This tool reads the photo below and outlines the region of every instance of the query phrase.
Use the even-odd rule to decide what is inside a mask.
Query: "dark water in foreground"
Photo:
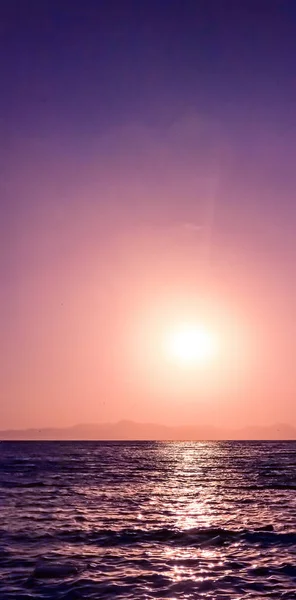
[[[270,443],[213,442],[189,443],[98,443],[94,442],[56,443],[15,443],[0,443],[0,600],[33,599],[78,600],[82,599],[121,598],[247,599],[270,598],[289,600],[296,599],[296,442]]]

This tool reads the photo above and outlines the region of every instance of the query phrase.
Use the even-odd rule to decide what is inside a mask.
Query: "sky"
[[[295,333],[296,301],[295,103],[296,7],[292,0],[119,1],[113,0],[2,0],[0,10],[1,90],[0,99],[0,399],[0,429],[57,426],[128,419],[169,424],[204,423],[232,427],[280,422],[296,425]],[[200,323],[219,340],[220,354],[205,365],[181,365],[163,355],[163,340],[182,323]]]

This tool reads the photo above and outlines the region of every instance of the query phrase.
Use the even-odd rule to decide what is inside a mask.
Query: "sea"
[[[296,600],[296,442],[90,442],[0,442],[0,600],[7,600],[92,600],[120,598],[125,599],[252,599],[269,598],[287,600]]]

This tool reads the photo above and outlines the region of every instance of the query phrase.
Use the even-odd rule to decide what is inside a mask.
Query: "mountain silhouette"
[[[234,430],[218,428],[204,425],[188,426],[169,426],[152,423],[139,423],[127,420],[123,420],[116,423],[78,424],[74,426],[63,428],[51,428],[12,430],[6,430],[0,431],[0,440],[55,440],[59,441],[68,440],[153,440],[175,441],[180,440],[188,441],[209,440],[296,440],[296,428],[286,424],[277,424],[270,426],[252,426]]]

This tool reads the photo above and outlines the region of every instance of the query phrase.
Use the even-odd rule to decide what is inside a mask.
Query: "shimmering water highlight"
[[[114,443],[98,442],[7,442],[0,444],[0,596],[2,600],[56,599],[63,600],[110,598],[203,598],[220,599],[261,598],[295,599],[296,581],[296,442],[195,442],[191,443],[127,442]]]

